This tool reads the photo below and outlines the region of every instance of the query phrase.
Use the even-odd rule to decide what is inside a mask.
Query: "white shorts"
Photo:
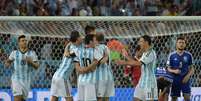
[[[154,88],[147,90],[143,88],[141,88],[137,86],[135,89],[134,93],[134,97],[139,99],[143,101],[152,100],[158,100],[158,93],[157,88]]]
[[[108,97],[115,96],[115,92],[114,81],[99,81],[96,86],[96,93],[97,97]]]
[[[71,88],[72,90],[71,85],[69,81],[70,80],[65,80],[62,78],[53,77],[51,85],[51,90],[50,91],[52,96],[61,97],[71,97]]]
[[[78,84],[78,101],[96,101],[97,100],[96,95],[96,93],[95,84]]]
[[[31,86],[23,83],[24,82],[15,81],[17,80],[12,80],[12,84],[11,85],[13,96],[24,96],[22,97],[26,100],[28,97],[29,92],[29,88],[24,85]]]

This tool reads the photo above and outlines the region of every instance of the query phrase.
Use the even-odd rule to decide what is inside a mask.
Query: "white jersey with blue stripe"
[[[64,55],[61,63],[59,67],[56,72],[55,71],[54,77],[57,77],[62,78],[67,80],[70,76],[74,68],[74,62],[73,64],[74,58],[75,57],[66,57]],[[74,45],[71,43],[65,47],[65,50],[69,51],[71,53],[75,53],[76,52],[78,47]]]
[[[75,59],[75,61],[79,62],[81,68],[85,68],[86,67],[90,65],[88,64],[91,64],[94,60],[94,48],[86,48],[83,44],[80,49],[76,52],[76,56],[77,56]],[[78,83],[81,84],[92,84],[96,83],[96,69],[95,71],[83,74],[79,74],[78,79]]]
[[[112,81],[114,80],[112,71],[111,67],[111,63],[110,58],[109,56],[109,61],[103,64],[98,65],[96,71],[97,82],[98,81],[108,81],[106,80]],[[104,57],[104,54],[108,54],[109,55],[110,53],[109,48],[104,44],[99,44],[95,47],[94,58],[97,60],[99,60]]]
[[[157,88],[157,83],[155,75],[156,61],[156,54],[154,50],[153,49],[149,49],[147,52],[143,53],[142,57],[140,58],[141,64],[142,62],[141,69],[141,77],[138,84],[139,87],[142,88],[149,90],[155,88]]]
[[[9,57],[9,60],[13,60],[14,64],[14,74],[13,72],[12,77],[11,79],[16,81],[21,82],[27,85],[24,86],[27,86],[29,89],[30,85],[31,82],[32,80],[33,75],[34,77],[35,69],[24,60],[26,57],[30,57],[34,62],[38,62],[38,58],[35,52],[35,51],[28,50],[27,52],[23,53],[19,50],[14,50],[16,51],[12,51]]]

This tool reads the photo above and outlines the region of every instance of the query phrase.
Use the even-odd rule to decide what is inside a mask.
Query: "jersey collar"
[[[18,51],[22,53],[23,54],[24,54],[30,50],[28,49],[25,51],[24,52],[22,51],[18,48]]]

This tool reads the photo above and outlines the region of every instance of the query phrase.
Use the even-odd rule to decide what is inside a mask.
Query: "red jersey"
[[[136,86],[137,85],[141,75],[141,70],[140,66],[126,66],[125,70],[124,68],[124,73],[125,75],[129,75],[131,72],[132,76],[132,82],[135,88]]]

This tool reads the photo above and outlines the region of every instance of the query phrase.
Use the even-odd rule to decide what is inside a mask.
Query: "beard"
[[[177,48],[178,50],[183,51],[185,49],[183,48]]]

